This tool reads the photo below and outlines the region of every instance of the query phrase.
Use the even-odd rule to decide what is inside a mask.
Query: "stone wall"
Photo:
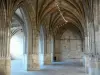
[[[81,58],[82,56],[82,49],[83,51],[82,45],[82,41],[80,35],[77,34],[77,33],[70,30],[68,30],[64,32],[62,36],[58,39],[56,40],[55,45],[55,51],[56,49],[55,54],[57,62],[58,61],[66,61],[67,59],[76,58]]]

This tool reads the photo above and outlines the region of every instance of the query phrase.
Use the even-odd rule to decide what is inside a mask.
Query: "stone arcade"
[[[10,47],[10,39],[17,34],[19,34],[24,37],[24,42],[23,47],[25,58],[26,63],[25,63],[27,71],[31,71],[32,72],[36,71],[41,70],[41,65],[49,65],[56,61],[57,62],[67,62],[67,60],[72,59],[77,59],[83,62],[85,70],[85,74],[90,75],[100,75],[100,24],[100,0],[0,0],[0,75],[11,75],[11,62],[12,54],[13,48]],[[14,49],[15,52],[17,50],[15,49]],[[66,75],[68,74],[63,74]]]

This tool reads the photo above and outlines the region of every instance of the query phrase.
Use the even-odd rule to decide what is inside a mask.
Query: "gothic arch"
[[[26,58],[27,63],[25,63],[25,65],[27,69],[28,70],[29,70],[28,67],[29,69],[29,64],[30,64],[29,60],[30,58],[30,54],[34,53],[33,52],[33,46],[32,48],[33,42],[33,35],[34,35],[33,31],[35,28],[34,29],[35,25],[34,15],[35,17],[34,11],[33,13],[32,10],[33,10],[31,5],[29,4],[27,3],[29,2],[24,1],[26,2],[20,2],[22,3],[18,2],[20,3],[14,7],[16,8],[11,9],[13,10],[12,13],[11,18],[15,12],[15,10],[20,9],[22,13],[22,14],[24,17],[24,23],[26,24],[23,25],[24,29],[23,28],[25,35],[25,53],[27,53],[27,58],[26,56],[27,60]],[[33,14],[34,16],[32,16]]]

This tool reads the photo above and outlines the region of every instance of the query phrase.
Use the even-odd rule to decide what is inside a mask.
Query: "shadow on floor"
[[[18,66],[17,69],[12,70],[12,74],[10,75],[87,75],[85,73],[85,69],[82,65],[81,63],[83,62],[76,61],[72,60],[74,61],[70,60],[72,61],[68,60],[67,62],[53,62],[53,64],[51,65],[46,65],[41,67],[43,68],[39,71],[32,71],[34,72],[30,71],[31,72],[23,70],[22,70],[18,72],[19,71],[14,71],[18,69]],[[16,67],[18,65],[12,65]]]

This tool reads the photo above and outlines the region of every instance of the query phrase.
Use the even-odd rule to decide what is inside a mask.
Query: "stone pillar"
[[[95,71],[96,75],[100,75],[100,55],[99,57],[96,61],[96,73]]]
[[[96,59],[92,57],[91,57],[89,61],[88,74],[91,75],[95,75],[96,65]]]
[[[100,56],[97,55],[100,53],[99,50],[100,52],[100,48],[99,41],[100,43],[99,38],[100,40],[99,36],[100,37],[99,35],[100,31],[99,27],[100,23],[100,1],[98,0],[94,0],[94,6],[93,4],[94,8],[93,7],[94,14],[93,12],[94,18],[94,34],[95,32],[94,37],[94,42],[92,42],[96,45],[94,45],[95,49],[94,47],[95,55],[95,57],[90,59],[92,60],[88,63],[90,63],[89,70],[89,75],[100,75],[100,58],[99,60]],[[92,33],[92,32],[91,31],[91,33]]]
[[[54,43],[53,39],[51,35],[50,35],[46,37],[46,51],[44,53],[44,64],[47,65],[52,63],[53,59],[53,47],[54,49],[53,44],[54,46],[53,42]]]
[[[89,54],[84,54],[83,60],[84,60],[85,72],[88,73],[89,65],[89,61],[90,59]]]
[[[86,37],[85,35],[84,45],[85,49],[84,47],[85,51],[84,49],[85,53],[90,53],[90,45],[89,47],[90,42],[89,39],[90,41],[88,34]]]
[[[28,57],[28,71],[31,71],[40,70],[39,55],[38,53],[32,53],[34,54],[29,54]]]
[[[28,71],[40,70],[40,58],[39,54],[40,56],[39,49],[39,42],[40,36],[39,35],[39,31],[38,31],[34,29],[33,32],[33,36],[32,34],[33,37],[29,39],[33,39],[32,43],[33,41],[32,45],[33,43],[32,47],[32,50],[28,51]]]
[[[100,59],[97,58],[99,57],[92,57],[90,61],[89,59],[89,75],[100,75]]]
[[[47,53],[49,54],[44,54],[44,64],[47,65],[52,64],[52,53]]]
[[[88,73],[89,63],[90,56],[89,58],[90,54],[90,43],[89,39],[90,41],[89,37],[89,33],[86,37],[85,35],[84,45],[85,49],[84,47],[85,50],[83,51],[85,51],[83,57],[83,64],[85,68],[85,72]]]
[[[5,27],[0,25],[0,75],[10,75],[10,68],[11,70],[10,61],[10,49],[9,51],[10,44],[9,39],[10,41],[10,34],[9,36],[10,30],[9,32],[9,27]],[[0,21],[0,23],[1,23],[1,22]],[[5,23],[5,22],[4,21],[4,23]]]

